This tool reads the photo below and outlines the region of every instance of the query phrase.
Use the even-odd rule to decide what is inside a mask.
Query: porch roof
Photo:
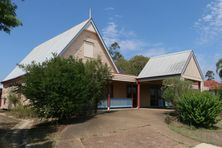
[[[159,56],[151,57],[148,62],[143,69],[137,78],[138,79],[163,77],[175,75],[179,75],[183,73],[185,67],[186,67],[188,60],[192,53],[192,50],[188,50],[186,51],[178,52],[174,53],[166,54]]]
[[[136,80],[137,76],[132,75],[120,74],[114,73],[113,72],[112,77],[113,75],[112,80],[116,81],[131,82],[136,82]]]

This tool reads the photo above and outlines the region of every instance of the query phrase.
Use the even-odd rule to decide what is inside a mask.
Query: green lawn
[[[187,137],[189,137],[195,140],[202,142],[216,145],[221,146],[222,146],[222,121],[221,121],[215,126],[216,127],[211,129],[199,128],[191,127],[175,121],[174,121],[170,123],[169,126],[170,129]]]

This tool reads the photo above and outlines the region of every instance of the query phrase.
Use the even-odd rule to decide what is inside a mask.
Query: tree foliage
[[[138,75],[142,70],[146,64],[148,62],[149,58],[142,55],[137,55],[135,56],[130,59],[129,59],[128,63],[129,61],[129,66],[127,72],[129,74]]]
[[[114,61],[115,62],[121,58],[123,58],[122,54],[118,51],[120,48],[119,44],[116,42],[114,42],[114,44],[113,42],[109,48],[109,52]]]
[[[166,100],[169,101],[175,106],[177,102],[182,96],[190,91],[191,91],[192,87],[191,82],[189,81],[180,80],[179,78],[169,78],[171,79],[167,79],[163,80],[162,86],[161,90],[163,91],[162,97]]]
[[[220,59],[216,64],[217,72],[222,80],[222,59]]]
[[[122,73],[127,74],[138,75],[146,64],[148,62],[149,58],[142,55],[137,55],[128,60],[124,58],[124,56],[117,50],[121,48],[117,42],[114,42],[114,44],[113,42],[109,48],[109,52],[115,63],[117,67],[121,74]]]
[[[67,59],[55,56],[53,59],[46,61],[42,63],[33,63],[27,66],[22,66],[27,72],[22,89],[23,93],[30,101],[36,111],[40,117],[56,117],[60,119],[74,117],[82,116],[86,116],[91,114],[97,110],[97,105],[100,100],[104,98],[104,92],[106,92],[106,87],[111,77],[110,71],[107,65],[103,65],[100,59],[94,60],[89,60],[85,63],[78,59],[75,59],[71,57]]]
[[[17,7],[16,4],[15,4],[10,0],[0,0],[0,30],[2,31],[6,31],[4,32],[10,33],[11,29],[18,26],[22,25],[21,21],[18,19],[17,19],[16,15],[16,11]]]
[[[209,70],[208,70],[205,75],[205,76],[207,79],[208,80],[213,80],[214,79],[214,75],[215,75],[213,71]]]
[[[127,61],[124,57],[123,57],[121,58],[119,58],[119,59],[115,61],[115,63],[120,73],[128,74],[126,73],[128,73],[129,65],[128,59]]]

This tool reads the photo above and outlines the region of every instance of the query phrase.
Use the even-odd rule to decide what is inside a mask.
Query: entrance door
[[[161,92],[160,88],[150,88],[150,103],[151,107],[163,107],[163,99],[161,99]]]

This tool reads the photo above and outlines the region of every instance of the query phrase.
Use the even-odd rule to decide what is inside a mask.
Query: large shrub
[[[93,60],[89,60],[85,63],[78,59],[75,59],[71,57],[67,59],[55,56],[53,59],[46,61],[42,63],[33,63],[27,66],[22,66],[26,71],[27,73],[24,79],[24,84],[22,88],[23,93],[31,102],[37,114],[41,117],[56,117],[60,119],[67,118],[71,117],[84,116],[91,114],[97,110],[97,105],[100,99],[104,98],[104,94],[108,82],[111,77],[110,71],[107,65],[102,64],[100,59]]]
[[[222,103],[218,97],[208,92],[191,91],[191,92],[188,93],[182,96],[178,101],[176,107],[176,109],[179,115],[180,120],[185,123],[198,127],[206,127],[213,126],[218,120],[218,115],[221,113],[222,109]]]
[[[163,80],[162,87],[161,89],[163,93],[162,92],[162,96],[165,100],[170,102],[175,106],[177,102],[180,98],[182,96],[191,90],[192,88],[191,82],[189,81],[182,80],[178,78],[171,78],[169,79]]]

